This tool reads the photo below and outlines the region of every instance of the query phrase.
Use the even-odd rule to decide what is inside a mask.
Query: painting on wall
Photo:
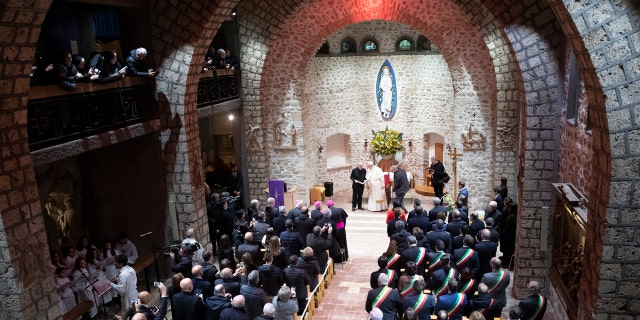
[[[379,70],[376,83],[376,97],[377,105],[381,115],[384,120],[389,120],[393,118],[396,111],[398,98],[395,73],[389,60],[385,60]]]

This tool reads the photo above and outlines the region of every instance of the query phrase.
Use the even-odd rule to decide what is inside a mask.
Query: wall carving
[[[497,128],[497,132],[496,147],[498,149],[502,149],[513,150],[516,140],[516,133],[515,129],[517,126],[517,122],[510,125],[506,123],[506,127]]]
[[[486,150],[486,136],[478,130],[474,129],[471,124],[468,128],[468,132],[461,135],[463,142],[463,150],[468,151],[482,151]]]

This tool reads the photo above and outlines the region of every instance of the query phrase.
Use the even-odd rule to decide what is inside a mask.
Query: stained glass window
[[[375,41],[373,40],[369,40],[365,42],[364,49],[365,52],[377,52],[377,45]]]
[[[356,52],[355,42],[351,39],[344,39],[341,43],[341,45],[340,49],[341,53],[352,53]]]
[[[398,50],[401,51],[411,51],[412,49],[412,45],[410,41],[406,39],[402,40],[401,40],[398,45]]]

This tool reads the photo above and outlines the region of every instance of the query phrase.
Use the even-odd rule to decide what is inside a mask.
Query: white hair
[[[259,201],[257,199],[253,199],[253,201],[252,199],[250,203],[251,205],[252,206],[256,206],[256,208],[259,204]]]
[[[267,199],[267,203],[271,205],[275,204],[275,199],[271,197]]]
[[[263,308],[263,314],[266,315],[273,316],[275,313],[275,306],[271,303],[266,303]]]
[[[489,206],[492,207],[498,208],[496,207],[498,206],[496,201],[490,201]]]
[[[136,49],[136,55],[138,56],[143,55],[147,55],[147,50],[145,48],[141,47]]]

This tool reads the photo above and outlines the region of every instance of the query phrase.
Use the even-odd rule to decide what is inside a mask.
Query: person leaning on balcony
[[[130,55],[126,58],[127,75],[131,76],[146,77],[152,77],[156,75],[156,71],[154,69],[146,67],[144,61],[147,55],[147,50],[142,47],[130,51]]]

